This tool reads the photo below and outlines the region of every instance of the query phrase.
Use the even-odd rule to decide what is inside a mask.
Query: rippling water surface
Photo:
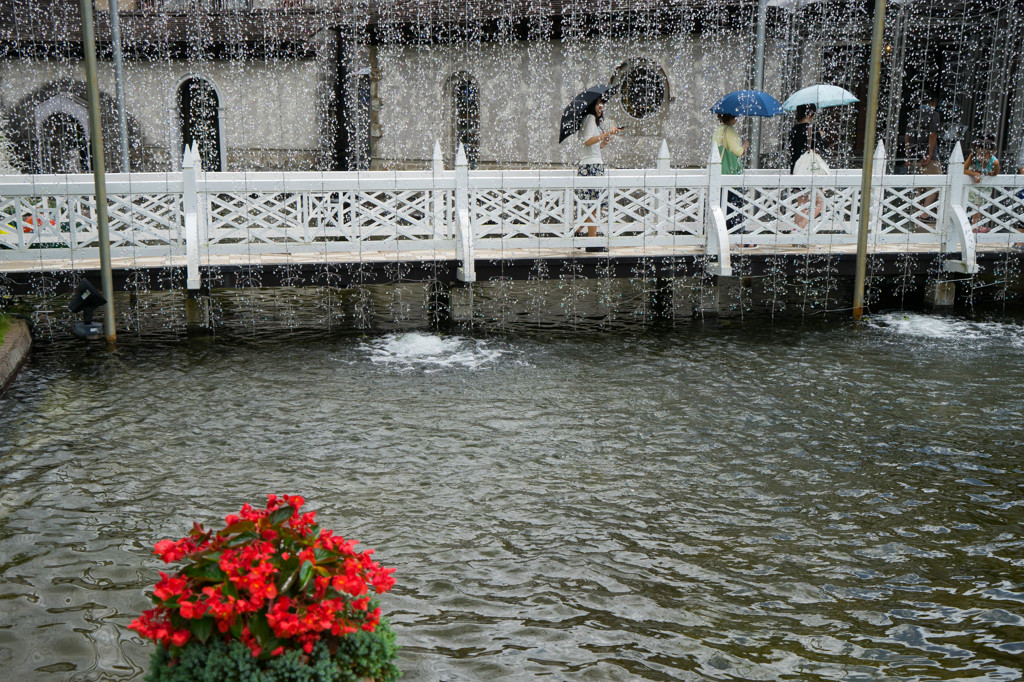
[[[151,649],[124,626],[149,603],[144,592],[156,579],[155,540],[183,535],[193,519],[213,521],[270,492],[303,493],[325,525],[377,549],[380,560],[397,568],[398,586],[383,601],[403,646],[400,662],[407,680],[572,679],[1020,680],[1024,649],[1024,328],[1018,323],[901,314],[876,317],[869,325],[694,324],[669,331],[442,336],[425,333],[285,335],[271,340],[127,341],[114,353],[63,342],[42,346],[0,406],[0,670],[4,679],[103,680],[141,678]]]

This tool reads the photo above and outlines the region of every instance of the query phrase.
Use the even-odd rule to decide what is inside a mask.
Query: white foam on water
[[[494,363],[503,356],[511,353],[511,349],[499,347],[498,342],[454,336],[443,336],[419,332],[389,334],[366,343],[364,347],[373,363],[395,366],[403,370],[420,369],[435,371],[447,368],[477,369]]]
[[[888,313],[869,317],[866,322],[872,327],[899,335],[923,338],[951,340],[963,342],[993,342],[1006,343],[1012,347],[1024,349],[1024,326],[1011,323],[973,321],[955,317],[912,313]]]

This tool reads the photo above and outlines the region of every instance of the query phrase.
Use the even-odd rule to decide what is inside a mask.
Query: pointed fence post
[[[432,169],[435,173],[444,170],[442,152],[439,140],[435,140],[435,143],[433,151],[432,165]]]
[[[957,142],[950,157],[947,173],[947,191],[940,223],[943,253],[953,253],[960,251],[961,260],[944,260],[942,264],[943,271],[970,274],[978,273],[976,253],[976,238],[966,212],[968,186],[964,169],[964,156],[959,142]]]
[[[964,164],[965,160],[959,140],[955,144],[949,160],[947,173],[947,177],[949,184],[949,191],[946,204],[947,208],[952,205],[966,205],[967,189],[966,176],[964,172]]]
[[[966,189],[965,178],[963,170],[964,159],[959,140],[955,145],[949,160],[946,177],[946,196],[941,208],[938,224],[941,229],[942,249],[945,254],[959,249],[952,248],[954,243],[958,242],[955,232],[947,227],[952,228],[954,220],[954,206],[966,206]]]
[[[722,208],[722,187],[721,180],[722,176],[721,163],[721,157],[716,144],[712,143],[712,146],[708,161],[708,175],[709,179],[708,196],[708,203],[710,207],[715,207]]]
[[[199,268],[200,262],[200,248],[199,205],[197,187],[197,167],[200,163],[195,146],[187,146],[184,152],[182,164],[182,183],[183,191],[182,202],[186,256],[186,289],[191,292],[199,290],[201,286],[201,281]]]
[[[707,212],[705,219],[705,246],[706,254],[717,256],[717,263],[708,262],[704,268],[709,274],[723,276],[732,276],[728,235],[722,199],[723,192],[721,162],[721,157],[716,144],[712,143],[708,164]]]
[[[656,220],[656,229],[659,230],[667,229],[671,223],[671,216],[668,215],[670,203],[669,200],[672,189],[660,189],[655,192],[654,208]],[[667,174],[671,172],[671,161],[667,141],[663,139],[656,162],[656,167],[659,175],[663,174]]]
[[[474,242],[469,207],[468,184],[468,162],[464,147],[460,142],[458,149],[455,166],[455,219],[456,255],[461,264],[457,272],[457,277],[461,282],[475,282]]]
[[[659,171],[666,172],[670,171],[670,155],[667,140],[663,139],[657,159],[657,168]]]

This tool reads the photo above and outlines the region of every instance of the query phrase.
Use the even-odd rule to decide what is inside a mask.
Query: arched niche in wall
[[[40,168],[42,173],[88,173],[92,168],[87,129],[81,125],[78,119],[64,112],[56,112],[42,121],[40,143]]]
[[[52,96],[36,105],[33,113],[36,138],[36,160],[40,173],[64,173],[87,172],[91,170],[90,137],[88,111],[84,103],[70,95],[63,93]]]
[[[201,76],[187,76],[179,82],[174,95],[174,105],[175,119],[171,126],[172,141],[170,146],[173,157],[174,168],[180,168],[185,147],[197,142],[203,171],[213,172],[226,170],[226,149],[223,132],[222,101],[217,88],[211,79]]]
[[[467,72],[461,71],[449,77],[446,82],[447,107],[450,113],[449,139],[452,159],[456,157],[459,144],[464,146],[469,167],[476,168],[479,160],[480,132],[480,116],[479,87],[476,79]]]

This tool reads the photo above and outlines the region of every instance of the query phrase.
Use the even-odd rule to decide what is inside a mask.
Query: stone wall
[[[142,169],[149,171],[170,170],[180,166],[181,137],[176,100],[177,89],[187,78],[203,78],[212,84],[218,96],[222,135],[221,143],[226,146],[227,170],[255,170],[234,164],[248,157],[242,150],[258,151],[257,158],[282,158],[304,163],[321,144],[316,100],[317,66],[313,60],[264,60],[187,62],[183,60],[130,61],[125,64],[126,109],[138,126],[141,139],[138,152]],[[3,106],[13,109],[51,83],[63,80],[80,83],[84,81],[84,66],[77,61],[37,60],[8,60],[2,68]],[[101,91],[112,97],[115,89],[112,63],[100,62],[98,76]],[[298,157],[292,150],[304,150]]]
[[[487,43],[467,47],[445,45],[382,47],[377,51],[380,135],[374,155],[381,166],[428,163],[436,139],[441,141],[447,166],[452,162],[451,108],[445,85],[454,72],[467,71],[480,85],[480,167],[574,165],[581,149],[575,136],[558,145],[559,122],[563,108],[575,94],[592,85],[608,82],[624,62],[638,57],[660,67],[667,78],[670,97],[660,112],[642,120],[634,119],[614,100],[606,113],[606,124],[628,126],[628,130],[602,153],[606,162],[613,166],[651,167],[663,139],[667,139],[675,165],[703,165],[708,155],[710,137],[718,122],[708,109],[720,95],[745,87],[746,74],[742,68],[748,48],[736,33],[724,33],[712,38],[694,35],[660,36],[644,41],[643,46],[596,41],[586,44],[555,41],[541,45],[519,41],[507,44]],[[773,91],[778,77],[769,58],[765,89]]]
[[[479,168],[556,167],[574,165],[581,151],[578,138],[556,143],[561,111],[575,93],[593,84],[608,82],[626,61],[640,59],[661,69],[667,81],[668,99],[656,114],[640,120],[631,116],[614,99],[607,111],[607,125],[626,125],[628,130],[603,152],[607,164],[620,167],[652,167],[662,140],[667,140],[674,166],[704,166],[716,120],[707,109],[724,93],[749,86],[753,47],[748,30],[721,29],[703,34],[692,33],[546,42],[509,41],[373,46],[361,51],[357,64],[372,74],[371,169],[423,168],[429,166],[435,141],[440,141],[447,167],[453,164],[452,108],[447,85],[454,74],[464,72],[474,77],[479,89]],[[260,58],[194,61],[181,59],[129,60],[126,64],[127,110],[139,138],[132,157],[137,170],[170,171],[180,166],[181,143],[176,100],[177,87],[188,78],[204,78],[214,85],[219,101],[226,170],[327,169],[332,161],[336,111],[332,100],[337,57],[329,30],[317,35],[309,59]],[[75,59],[14,58],[0,65],[2,104],[10,112],[50,84],[62,81],[81,83],[84,69]],[[832,147],[833,162],[843,163],[859,156],[860,149],[852,149],[857,110],[852,107],[819,116],[820,127],[841,126],[835,137],[849,148],[841,155]],[[762,152],[767,166],[777,165],[792,118],[782,117],[762,124]],[[797,74],[790,74],[786,87],[808,85],[821,79],[824,62],[820,47],[808,46]],[[1008,122],[1011,151],[1024,145],[1024,78],[1009,86],[1016,106]],[[767,44],[765,90],[784,98],[781,51],[771,41]],[[100,63],[100,86],[108,101],[114,91],[112,63]],[[749,140],[753,121],[741,120],[740,135]]]
[[[13,381],[26,360],[31,349],[32,340],[28,325],[22,319],[12,319],[0,348],[0,394],[2,394]]]

